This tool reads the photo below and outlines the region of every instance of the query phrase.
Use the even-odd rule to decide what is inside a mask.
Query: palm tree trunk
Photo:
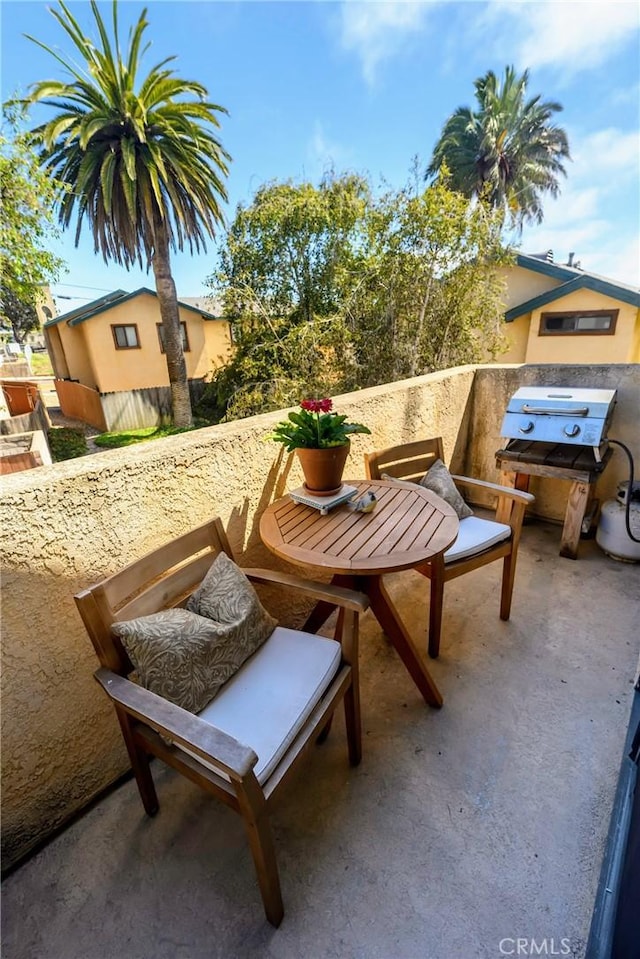
[[[152,261],[161,317],[165,352],[171,392],[173,425],[177,427],[187,427],[192,425],[192,413],[186,365],[182,344],[182,336],[175,283],[171,274],[169,248],[165,224],[156,216],[155,227],[155,247]]]

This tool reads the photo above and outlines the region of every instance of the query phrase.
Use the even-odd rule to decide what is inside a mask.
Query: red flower
[[[332,400],[329,398],[324,398],[322,399],[308,399],[302,400],[300,404],[303,409],[309,412],[316,413],[328,413],[332,408]]]

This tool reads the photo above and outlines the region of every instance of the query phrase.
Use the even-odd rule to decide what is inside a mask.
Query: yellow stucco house
[[[516,263],[503,269],[507,293],[505,305],[506,334],[509,346],[507,352],[500,357],[501,362],[526,363],[587,363],[604,364],[640,362],[640,290],[583,270],[573,264],[573,254],[567,264],[554,264],[552,251],[539,255],[517,254]]]
[[[163,345],[159,303],[155,292],[145,287],[130,293],[118,290],[81,307],[49,320],[43,328],[54,371],[62,412],[103,429],[126,429],[154,425],[168,418],[170,411],[169,379]],[[178,303],[188,377],[192,391],[196,395],[212,371],[226,362],[231,351],[231,334],[228,322],[202,306],[197,299]]]

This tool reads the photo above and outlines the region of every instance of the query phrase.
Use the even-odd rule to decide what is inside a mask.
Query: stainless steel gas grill
[[[512,440],[523,440],[575,447],[591,447],[595,462],[600,462],[606,447],[606,433],[614,410],[616,390],[525,387],[518,390],[509,402],[502,426],[501,435]]]
[[[496,460],[508,483],[508,474],[515,474],[514,485],[520,489],[528,490],[530,474],[572,481],[565,517],[560,554],[576,559],[580,531],[587,532],[599,505],[594,498],[594,485],[611,457],[612,451],[607,442],[607,433],[615,405],[616,390],[578,389],[559,387],[522,387],[510,399],[502,424],[501,435],[508,440],[507,446],[496,453]]]

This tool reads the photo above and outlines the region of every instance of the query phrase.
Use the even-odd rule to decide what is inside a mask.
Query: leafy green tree
[[[317,188],[309,183],[270,183],[259,188],[251,205],[239,207],[220,251],[220,265],[210,282],[216,293],[224,297],[225,313],[233,325],[235,349],[231,363],[216,373],[204,401],[210,416],[234,418],[269,409],[277,409],[297,403],[303,395],[314,393],[330,394],[350,387],[350,335],[345,323],[344,290],[350,276],[356,271],[369,192],[367,183],[360,177],[348,175],[326,177]]]
[[[495,357],[503,345],[502,331],[504,286],[497,267],[509,258],[500,241],[501,216],[479,203],[471,210],[464,196],[449,189],[443,178],[425,190],[420,187],[422,179],[417,168],[410,184],[399,190],[388,190],[368,213],[367,256],[360,267],[360,278],[347,299],[346,307],[359,373],[359,386],[367,386]]]
[[[91,7],[99,37],[96,43],[88,39],[64,2],[52,14],[71,40],[84,65],[82,69],[40,41],[30,38],[62,63],[69,77],[66,81],[47,80],[33,85],[28,101],[44,103],[56,111],[55,116],[32,132],[42,151],[43,168],[63,185],[56,197],[59,221],[66,228],[76,217],[76,245],[86,218],[98,253],[127,267],[137,263],[153,267],[163,327],[163,338],[172,394],[174,425],[190,426],[192,419],[175,284],[171,272],[170,251],[201,250],[222,220],[220,201],[227,198],[224,184],[229,156],[214,133],[224,108],[208,101],[206,89],[198,82],[180,79],[168,65],[175,57],[168,57],[139,78],[147,19],[144,9],[130,34],[126,51],[121,51],[115,0],[113,4],[112,39],[96,5],[92,0]]]
[[[10,326],[14,340],[22,346],[28,334],[39,328],[40,323],[34,304],[20,300],[7,285],[3,282],[0,288],[0,294],[2,315]]]
[[[528,70],[518,76],[513,67],[506,67],[502,81],[491,71],[475,81],[476,109],[460,106],[447,120],[434,150],[427,176],[436,176],[445,165],[451,175],[447,185],[468,197],[484,197],[494,209],[502,209],[520,229],[525,222],[540,223],[543,218],[542,199],[545,194],[555,197],[559,192],[559,177],[566,175],[564,163],[570,156],[568,140],[564,130],[552,122],[554,114],[563,109],[558,102],[542,101],[540,95],[527,98]]]
[[[210,280],[217,293],[223,295],[226,315],[233,325],[235,349],[231,362],[215,374],[205,398],[206,411],[215,419],[230,418],[296,405],[304,395],[326,396],[495,356],[501,345],[503,289],[496,266],[506,258],[500,244],[501,216],[480,204],[470,210],[466,199],[441,182],[424,190],[422,174],[416,169],[410,185],[375,198],[366,180],[350,176],[330,177],[316,188],[309,184],[269,184],[259,189],[252,205],[240,207],[223,245],[220,270]]]
[[[2,312],[12,323],[17,322],[14,332],[18,331],[35,316],[35,304],[42,299],[44,286],[57,279],[64,262],[50,251],[49,245],[57,233],[54,226],[52,207],[56,186],[48,175],[40,169],[38,158],[22,128],[25,111],[8,104],[3,106],[3,122],[0,137],[0,251],[2,275]],[[19,309],[22,318],[18,322],[17,315]],[[36,318],[33,328],[38,325]]]

